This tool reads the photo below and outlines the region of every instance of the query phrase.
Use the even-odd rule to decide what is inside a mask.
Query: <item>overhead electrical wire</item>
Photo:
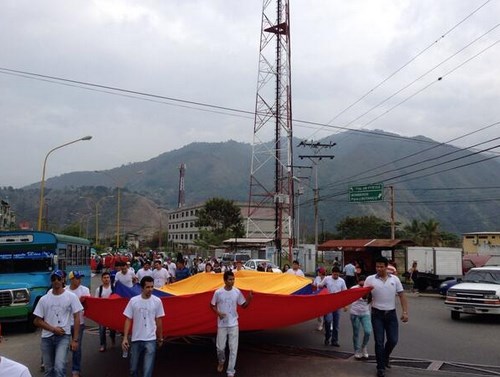
[[[439,67],[453,58],[471,46],[485,36],[493,31],[500,26],[500,22],[490,29],[461,48],[451,55],[446,58],[436,65],[412,81],[390,95],[363,113],[347,123],[343,126],[347,127],[371,112],[380,107],[391,99],[393,98],[416,83],[435,70]],[[380,117],[376,117],[369,122],[361,126],[364,127],[370,124],[374,121]],[[439,82],[442,79],[438,79]]]
[[[133,90],[93,83],[76,80],[30,72],[17,70],[5,67],[0,67],[0,73],[3,74],[15,76],[47,82],[58,85],[62,85],[87,90],[129,98],[136,99],[163,104],[179,107],[183,107],[195,110],[204,111],[224,115],[237,116],[248,119],[253,119],[255,115],[254,111],[245,110],[210,104],[201,102],[193,101]],[[375,131],[352,129],[346,127],[327,125],[316,122],[298,119],[292,119],[293,122],[316,126],[327,126],[332,128],[389,138],[404,140],[411,142],[424,143],[433,143],[432,141],[420,140],[404,136]],[[170,103],[162,101],[160,99],[174,102]],[[203,108],[195,107],[193,106],[203,106]],[[222,112],[229,111],[230,113]],[[240,114],[249,115],[244,116]]]
[[[462,24],[490,2],[492,0],[488,0],[482,4],[470,13],[464,18],[439,37],[434,41],[411,58],[405,63],[388,76],[373,87],[355,101],[334,116],[331,120],[327,122],[327,126],[328,125],[354,106],[360,102],[365,98],[372,93],[381,86],[414,61],[432,47],[443,39]],[[313,134],[311,137],[315,135]]]
[[[461,148],[457,148],[456,150],[434,157],[430,157],[426,159],[410,164],[404,166],[398,167],[378,173],[373,174],[370,176],[363,177],[363,179],[367,179],[379,177],[392,172],[399,171],[423,164],[429,162],[442,159],[445,157],[458,153],[466,151],[476,147],[480,145],[487,144],[500,139],[500,136],[483,142],[477,143],[468,147]],[[473,152],[465,156],[459,157],[458,159],[464,158],[494,149],[498,148],[500,145],[499,145],[479,151]],[[410,173],[411,174],[416,172],[444,164],[455,161],[457,159],[453,159],[448,161],[433,165],[422,169],[416,170]],[[325,187],[333,187],[341,185],[340,183],[334,183]]]
[[[448,161],[425,168],[391,177],[384,181],[384,183],[389,185],[393,185],[405,182],[416,179],[424,178],[430,176],[458,169],[487,161],[496,158],[500,157],[498,155],[487,157],[482,159],[440,170],[428,173],[420,176],[407,178],[407,179],[391,182],[390,181],[394,179],[401,178],[410,175],[432,168],[452,162],[456,161],[463,158],[469,157],[476,154],[483,153],[481,152],[474,152],[474,153],[464,156]],[[348,190],[343,190],[338,192],[321,196],[318,201],[324,201],[328,199],[348,194]],[[500,145],[495,146],[491,148],[496,148],[500,147]]]

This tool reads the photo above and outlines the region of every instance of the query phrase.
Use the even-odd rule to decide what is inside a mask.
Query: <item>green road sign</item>
[[[351,186],[349,188],[349,202],[374,202],[383,200],[383,184],[369,184],[371,185]]]

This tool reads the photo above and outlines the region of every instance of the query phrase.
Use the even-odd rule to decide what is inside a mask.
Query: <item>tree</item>
[[[74,223],[67,226],[61,230],[61,233],[66,235],[79,237],[80,235],[80,228],[79,223]]]
[[[426,222],[422,222],[422,242],[424,246],[440,246],[442,240],[441,235],[439,229],[439,225],[440,225],[438,221],[434,219],[430,219]]]
[[[231,200],[227,200],[222,198],[212,198],[206,202],[203,208],[198,211],[198,219],[195,225],[200,228],[201,239],[194,243],[200,246],[205,247],[212,245],[220,245],[224,239],[235,237],[243,237],[244,233],[243,226],[243,221],[240,208]]]
[[[419,220],[413,219],[411,223],[408,225],[404,226],[403,231],[404,237],[413,241],[418,245],[422,244],[422,224]]]
[[[440,224],[436,219],[429,219],[425,221],[414,220],[409,225],[404,226],[404,237],[413,240],[417,245],[428,246],[437,246],[460,247],[460,238],[455,234],[439,230]]]
[[[390,223],[378,217],[371,215],[372,216],[351,217],[347,217],[338,223],[336,226],[337,232],[338,230],[337,238],[342,239],[355,239],[378,238],[390,238],[391,234],[390,229]]]

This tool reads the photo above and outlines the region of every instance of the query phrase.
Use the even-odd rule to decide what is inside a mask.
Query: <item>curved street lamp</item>
[[[38,231],[42,231],[42,219],[44,203],[44,197],[45,177],[46,165],[49,155],[56,150],[72,144],[81,141],[86,141],[92,139],[92,136],[85,136],[85,137],[74,140],[56,147],[52,149],[47,153],[45,157],[43,166],[41,183],[40,188],[39,212],[38,217],[38,228],[37,226]]]

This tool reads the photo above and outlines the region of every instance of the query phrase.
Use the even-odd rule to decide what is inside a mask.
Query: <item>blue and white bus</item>
[[[51,286],[50,277],[51,272],[57,269],[66,271],[77,270],[82,272],[85,276],[82,280],[82,284],[90,288],[90,256],[91,252],[90,241],[86,239],[47,232],[17,230],[19,231],[0,231],[0,322],[27,322],[27,328],[32,330],[32,313],[38,301],[48,290]]]

